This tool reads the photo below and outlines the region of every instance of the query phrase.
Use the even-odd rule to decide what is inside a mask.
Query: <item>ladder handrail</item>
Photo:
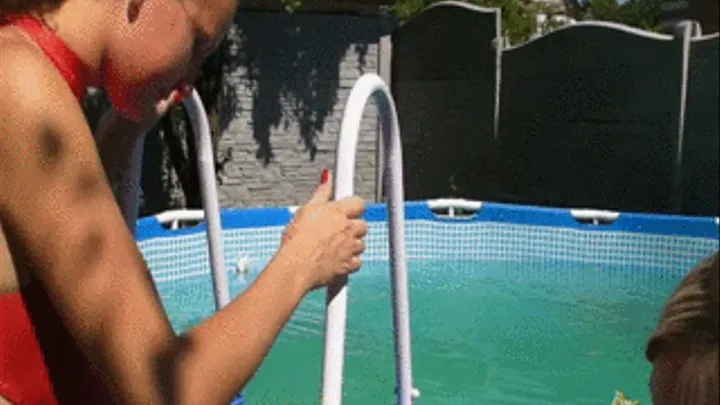
[[[224,269],[224,256],[219,204],[215,172],[215,166],[210,128],[205,108],[197,91],[193,90],[190,96],[183,99],[186,111],[190,119],[197,150],[197,166],[199,174],[203,205],[203,211],[193,210],[178,210],[159,214],[157,217],[160,223],[171,222],[168,218],[172,218],[175,228],[178,220],[199,218],[207,220],[207,232],[209,247],[210,264],[213,280],[213,287],[216,309],[220,309],[230,301],[227,275]],[[137,221],[139,206],[139,183],[143,156],[144,136],[135,143],[128,168],[129,172],[124,178],[119,197],[119,202],[130,230],[135,234],[135,226]]]
[[[396,109],[388,87],[377,74],[365,74],[358,79],[351,92],[345,107],[338,144],[335,167],[334,199],[341,199],[353,194],[356,149],[361,119],[367,103],[372,96],[378,106],[382,129],[384,158],[384,165],[390,165],[389,178],[385,184],[388,196],[390,257],[393,299],[393,317],[396,361],[397,399],[396,403],[400,405],[411,405],[413,395],[410,341],[409,300],[407,274],[407,262],[404,243],[404,204],[402,150]],[[328,287],[326,300],[325,345],[323,362],[322,405],[340,405],[342,400],[342,387],[347,301],[347,278],[338,284]]]
[[[230,302],[227,274],[224,268],[224,253],[217,186],[215,172],[215,163],[213,151],[211,133],[208,118],[202,101],[197,91],[193,90],[191,95],[183,100],[186,111],[190,119],[197,149],[197,167],[199,172],[200,184],[205,219],[207,223],[207,233],[214,294],[216,309],[219,310]]]

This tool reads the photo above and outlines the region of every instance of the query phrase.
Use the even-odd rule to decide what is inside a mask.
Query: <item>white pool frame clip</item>
[[[359,78],[352,90],[346,103],[337,150],[334,181],[334,198],[338,200],[353,195],[356,149],[362,115],[368,101],[372,96],[378,106],[382,129],[384,161],[390,168],[386,189],[388,197],[390,258],[393,300],[393,315],[397,387],[396,392],[398,405],[410,405],[419,392],[412,386],[409,305],[406,253],[404,243],[404,203],[402,150],[396,109],[388,87],[377,74],[365,74]],[[342,388],[347,302],[347,280],[328,288],[325,329],[325,346],[323,362],[322,405],[340,405],[342,401]]]

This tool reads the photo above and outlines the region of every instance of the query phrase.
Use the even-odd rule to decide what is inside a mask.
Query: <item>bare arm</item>
[[[145,135],[150,128],[129,122],[117,116],[112,109],[101,116],[95,136],[99,154],[107,177],[112,187],[116,192],[116,198],[129,229],[134,229],[134,225],[137,218],[139,207],[138,197],[139,183],[141,172],[143,147]],[[136,190],[134,194],[128,190]]]
[[[94,136],[98,147],[98,151],[105,171],[127,224],[133,231],[139,208],[139,181],[141,176],[142,158],[145,137],[148,133],[168,111],[177,100],[192,93],[191,86],[183,89],[173,91],[168,98],[157,103],[154,110],[148,113],[143,122],[133,122],[120,117],[112,107],[100,117]]]
[[[252,376],[274,340],[309,286],[310,263],[316,264],[297,243],[289,242],[247,291],[219,313],[182,336],[175,336],[147,274],[147,270],[112,195],[92,138],[79,108],[70,94],[55,94],[51,102],[41,90],[60,86],[55,72],[38,61],[34,52],[16,52],[15,56],[3,59],[0,90],[0,219],[15,252],[33,263],[34,275],[46,288],[60,315],[78,344],[102,372],[120,404],[225,404]]]

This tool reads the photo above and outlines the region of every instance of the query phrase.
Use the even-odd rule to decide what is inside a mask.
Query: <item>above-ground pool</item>
[[[426,202],[406,203],[406,247],[408,251],[414,385],[422,392],[418,404],[504,404],[563,405],[610,404],[616,389],[643,404],[650,404],[647,386],[649,367],[644,358],[644,344],[668,295],[691,267],[719,249],[717,219],[622,214],[616,218],[600,215],[594,224],[592,213],[573,216],[570,210],[483,203],[475,215],[463,218],[435,216]],[[395,383],[386,212],[383,205],[370,205],[365,214],[370,223],[363,269],[350,278],[343,404],[393,404]],[[138,221],[137,238],[176,331],[183,331],[213,313],[214,304],[204,225],[167,231],[154,217]],[[260,371],[244,391],[247,404],[318,404],[323,348],[324,290],[308,295],[281,334]],[[287,208],[227,210],[222,213],[226,267],[231,270],[238,266],[248,269],[247,274],[230,273],[231,297],[240,293],[254,279],[277,248],[283,228],[292,215]]]

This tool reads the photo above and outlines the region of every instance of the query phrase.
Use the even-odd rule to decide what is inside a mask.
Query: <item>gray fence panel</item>
[[[713,36],[696,39],[691,42],[685,127],[685,144],[683,152],[683,210],[687,213],[695,215],[720,215],[720,210],[718,206],[720,161],[719,157],[720,143],[720,129],[718,112],[720,108],[718,66],[720,40],[717,34]]]
[[[671,210],[672,182],[675,143],[677,139],[682,78],[682,42],[671,37],[652,34],[624,27],[598,23],[586,23],[562,29],[503,53],[500,104],[499,138],[503,200],[559,206],[587,206],[634,211],[667,212]]]
[[[499,11],[446,2],[436,4],[414,19],[394,31],[392,38],[393,43],[391,85],[398,111],[403,140],[406,189],[406,197],[410,199],[427,198],[457,194],[467,198],[487,199],[493,182],[494,134],[498,52],[493,44],[499,34]]]

